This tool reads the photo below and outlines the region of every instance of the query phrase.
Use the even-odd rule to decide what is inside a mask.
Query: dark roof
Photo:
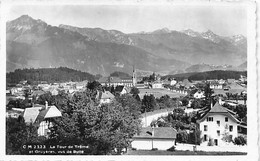
[[[134,138],[150,138],[167,139],[176,139],[177,132],[174,128],[170,127],[153,127],[155,128],[149,127],[144,127],[146,128],[142,128],[139,134],[134,135],[133,139]],[[152,133],[154,129],[154,136],[152,136]]]
[[[200,120],[198,120],[199,123],[205,120],[207,117],[208,116],[214,114],[212,115],[217,114],[221,114],[227,116],[233,120],[233,121],[238,122],[240,121],[236,119],[235,116],[232,115],[235,113],[228,112],[230,111],[225,108],[226,107],[221,106],[217,101],[214,106],[204,115],[203,116]]]
[[[227,113],[228,111],[222,106],[221,106],[217,101],[214,106],[213,106],[209,112],[212,113]]]
[[[32,95],[35,96],[39,95],[38,96],[45,94],[45,92],[41,90],[35,90],[37,91],[33,91]]]
[[[124,88],[124,86],[116,86],[115,91],[117,92],[121,92]]]

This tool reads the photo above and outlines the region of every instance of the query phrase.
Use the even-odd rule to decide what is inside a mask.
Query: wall
[[[43,120],[40,124],[39,128],[38,129],[38,135],[41,136],[46,136],[47,132],[51,131],[48,129],[48,122],[44,121]],[[50,125],[51,128],[53,126],[51,122]]]
[[[208,140],[209,138],[209,137],[213,139],[214,142],[214,139],[218,139],[219,146],[220,145],[224,145],[221,143],[223,136],[226,130],[230,135],[234,136],[232,138],[233,140],[236,136],[237,138],[237,123],[232,120],[229,118],[228,117],[228,122],[225,122],[225,117],[227,117],[228,116],[217,114],[219,115],[210,115],[207,117],[213,117],[213,122],[207,122],[207,119],[200,123],[201,137],[203,138],[205,134],[208,135]],[[229,125],[233,125],[233,131],[231,132],[229,132]],[[204,131],[204,125],[206,125],[208,126],[208,130],[206,131]],[[220,130],[220,136],[217,135],[217,130]],[[220,126],[217,125],[217,121],[219,120],[220,122]],[[225,129],[225,126],[228,125],[228,129]]]
[[[159,117],[163,116],[167,116],[170,111],[167,111],[163,112],[151,115],[147,115],[146,118],[144,113],[143,116],[141,120],[142,120],[141,124],[142,122],[142,127],[146,127],[151,125],[150,124],[153,120],[157,120]]]
[[[141,149],[139,150],[151,150],[153,148],[157,148],[159,150],[166,150],[175,145],[175,139],[153,139],[140,138],[133,140],[132,144],[132,148],[136,148],[137,150]]]

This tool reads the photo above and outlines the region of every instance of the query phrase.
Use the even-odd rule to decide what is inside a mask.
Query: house
[[[135,134],[133,137],[132,144],[131,142],[132,148],[143,150],[149,150],[157,148],[159,150],[166,150],[170,148],[175,145],[175,143],[177,132],[174,128],[170,127],[145,127],[147,128],[142,128],[139,133]]]
[[[152,83],[152,88],[155,89],[159,89],[163,88],[163,84],[159,81],[156,81]]]
[[[76,83],[76,89],[80,90],[78,89],[82,90],[85,89],[86,85],[87,87],[88,81],[86,80],[81,82]]]
[[[41,95],[45,94],[45,92],[41,90],[36,90],[32,92],[31,96],[37,97],[36,98],[36,99]]]
[[[139,83],[135,85],[136,88],[141,89],[148,88],[147,84],[143,83],[141,83],[143,84]]]
[[[117,93],[121,95],[125,94],[130,93],[131,89],[129,87],[121,86],[116,86],[115,91],[115,93]]]
[[[198,99],[203,98],[205,98],[204,91],[199,90],[195,93],[194,93],[193,97]]]
[[[50,91],[53,96],[54,94],[54,96],[59,94],[59,92],[56,88],[52,88]]]
[[[172,86],[176,84],[177,83],[176,79],[166,79],[168,80],[164,80],[163,83],[163,84],[167,85],[165,84]]]
[[[223,89],[223,84],[218,82],[219,81],[213,81],[211,82],[210,83],[210,89]]]
[[[113,77],[109,76],[111,77],[103,77],[98,80],[99,83],[103,86],[120,86],[133,87],[133,79],[130,77],[121,77],[123,78],[117,77]]]
[[[188,79],[184,79],[180,84],[182,86],[187,89],[194,86]]]
[[[234,79],[227,79],[227,83],[233,83],[237,80]]]
[[[52,121],[53,118],[61,117],[62,116],[60,111],[55,107],[57,106],[48,106],[48,104],[46,101],[46,105],[35,105],[34,107],[25,109],[22,115],[24,117],[25,123],[29,124],[31,123],[37,126],[38,130],[37,129],[39,137],[40,136],[44,136],[48,137],[49,131],[50,133],[50,128],[53,126]]]
[[[114,99],[115,97],[111,92],[107,91],[103,91],[105,92],[98,91],[96,98],[98,101],[99,99],[100,104],[111,103]]]
[[[233,140],[238,134],[238,130],[237,132],[239,121],[234,116],[234,112],[231,111],[227,109],[222,106],[217,102],[212,108],[203,114],[201,118],[197,121],[199,125],[201,133],[201,137],[203,138],[203,142],[209,142],[209,140],[213,140],[214,145],[218,146],[218,145],[222,146],[225,145],[225,141],[223,141],[224,136],[225,137],[229,137]]]

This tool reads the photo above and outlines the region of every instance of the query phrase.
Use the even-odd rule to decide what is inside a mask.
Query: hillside
[[[188,73],[184,73],[172,75],[168,75],[163,77],[164,78],[176,78],[178,80],[188,79],[191,80],[202,80],[219,79],[239,79],[241,75],[246,76],[247,76],[247,72],[245,71],[233,71],[213,70],[215,71],[200,72]]]
[[[246,38],[242,36],[236,35],[232,37],[222,37],[215,34],[211,31],[201,33],[190,30],[188,31],[172,31],[166,28],[147,33],[140,33],[126,34],[120,31],[114,30],[106,30],[99,28],[82,28],[65,25],[61,25],[58,27],[49,25],[41,20],[36,20],[27,15],[23,15],[17,19],[7,22],[7,71],[13,71],[20,68],[44,68],[64,66],[93,74],[108,75],[115,71],[119,71],[131,74],[133,65],[138,70],[146,73],[155,72],[164,74],[186,72],[188,72],[184,70],[192,65],[206,62],[210,64],[221,65],[226,64],[236,66],[245,62],[247,57],[246,48]]]
[[[85,80],[92,81],[96,78],[94,76],[88,73],[64,67],[61,67],[57,68],[50,68],[32,69],[34,68],[26,69],[18,69],[13,72],[7,73],[6,76],[7,80],[7,84],[19,83],[20,81],[25,80],[29,81],[31,83],[41,81],[46,81],[49,83],[59,82],[76,81],[83,81]]]
[[[141,69],[147,71],[158,71],[173,70],[187,67],[188,63],[174,59],[169,59],[158,57],[140,48],[126,44],[104,41],[95,41],[90,37],[75,31],[73,31],[59,27],[51,26],[40,20],[36,20],[26,15],[7,23],[7,71],[12,71],[18,68],[40,68],[64,66],[75,69],[94,74],[108,75],[115,71],[120,71],[128,73],[132,72],[132,68],[134,65],[137,69]]]

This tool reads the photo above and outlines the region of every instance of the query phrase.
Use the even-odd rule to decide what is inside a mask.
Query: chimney
[[[213,101],[211,100],[210,110],[211,108],[212,110],[213,105]]]
[[[220,105],[222,105],[222,101],[220,96],[218,101]]]
[[[152,137],[154,137],[154,127],[152,127]]]
[[[45,101],[45,108],[48,109],[48,103],[49,102]]]

